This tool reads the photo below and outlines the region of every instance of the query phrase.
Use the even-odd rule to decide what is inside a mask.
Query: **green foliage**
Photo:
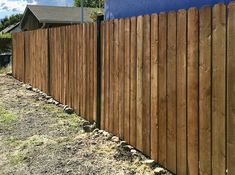
[[[84,0],[84,7],[99,8],[103,8],[104,6],[104,0]],[[74,6],[79,7],[81,6],[81,0],[74,0]]]
[[[4,29],[9,26],[18,22],[22,19],[23,15],[24,14],[14,14],[16,15],[12,15],[8,17],[2,18],[4,19],[0,20],[0,31]]]
[[[95,9],[92,11],[90,18],[91,16],[91,20],[92,18],[95,22],[97,18],[97,16],[103,15],[103,10],[101,9],[97,9],[99,8]]]
[[[12,41],[11,43],[12,39],[11,41],[11,35],[10,37],[8,33],[7,35],[0,35],[0,54],[3,53],[11,52],[11,49],[12,45],[11,47],[12,43],[11,45]]]
[[[3,33],[5,34],[0,34],[0,39],[11,39],[12,37],[10,33]]]

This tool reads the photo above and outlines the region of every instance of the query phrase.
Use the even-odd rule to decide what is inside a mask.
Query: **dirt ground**
[[[89,133],[84,132],[83,127],[85,120],[74,114],[69,115],[64,112],[62,106],[60,107],[53,104],[48,104],[48,100],[43,97],[41,93],[37,93],[31,90],[26,90],[26,86],[9,75],[0,74],[0,175],[35,175],[46,174],[55,175],[59,174],[94,175],[126,175],[143,174],[147,175],[158,174],[171,174],[160,167],[159,169],[157,164],[148,162],[148,159],[144,155],[122,142],[108,133],[97,129]]]

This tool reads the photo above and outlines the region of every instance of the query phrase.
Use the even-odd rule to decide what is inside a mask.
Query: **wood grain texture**
[[[114,66],[114,86],[114,115],[113,113],[114,121],[114,128],[113,132],[115,135],[119,135],[119,24],[118,19],[115,19],[114,22]]]
[[[109,110],[109,131],[112,132],[113,132],[114,124],[114,70],[114,52],[114,22],[112,19],[109,24],[110,30],[110,49],[109,47],[110,53],[110,58],[109,56],[110,64],[110,74],[109,72],[110,78],[110,93]]]
[[[151,35],[150,16],[145,14],[144,19],[143,38],[143,83],[142,81],[143,99],[143,125],[143,152],[148,155],[150,155],[150,147],[151,141],[150,143],[151,133],[151,115],[150,111],[151,107],[150,103],[151,89],[150,79],[151,71],[151,55],[150,44],[151,40],[150,33]]]
[[[124,54],[125,50],[124,45],[125,33],[124,29],[125,25],[124,19],[120,19],[119,22],[119,64],[118,62],[119,70],[119,137],[123,139],[124,137],[124,82],[125,84],[124,77],[125,79],[124,71],[124,67],[125,59]]]
[[[187,11],[185,10],[181,10],[177,12],[177,173],[175,174],[187,174]]]
[[[158,31],[158,16],[156,13],[155,15],[151,15],[151,154],[150,154],[153,160],[158,161],[158,145],[159,141],[158,134],[158,85],[159,87],[158,80],[158,44],[159,40]]]
[[[200,20],[199,29],[200,34],[199,39],[199,48],[200,52],[199,59],[199,140],[199,155],[200,169],[199,174],[211,174],[211,146],[212,148],[211,141],[211,89],[212,91],[211,82],[211,46],[212,31],[211,30],[211,7],[205,7],[200,10],[199,22]]]
[[[187,56],[188,56],[187,62],[188,60],[187,71],[187,106],[187,119],[188,131],[187,129],[188,137],[187,139],[188,143],[188,174],[191,175],[198,175],[199,170],[198,159],[199,142],[198,133],[198,86],[199,88],[198,79],[198,32],[198,10],[195,8],[191,8],[188,12],[188,39],[187,44],[188,48],[188,52]]]
[[[162,166],[166,166],[166,156],[167,138],[166,134],[167,120],[167,108],[166,85],[167,77],[166,70],[167,72],[166,66],[166,62],[167,52],[166,54],[167,46],[167,15],[166,13],[162,13],[160,14],[159,15],[159,84],[162,86],[159,86],[158,91],[159,97],[158,95],[159,107],[159,158],[159,162]]]
[[[176,57],[177,52],[176,51],[176,12],[169,12],[168,15],[168,27],[167,25],[168,30],[167,39],[168,37],[167,46],[167,167],[174,173],[176,173],[176,120],[177,116],[176,105],[177,100],[176,97]]]
[[[125,44],[124,49],[125,47],[125,52],[124,57],[125,57],[124,78],[124,115],[124,138],[127,143],[131,142],[130,141],[130,43],[130,18],[126,18],[125,21]]]
[[[136,17],[132,17],[131,20],[131,32],[130,36],[131,38],[130,59],[130,144],[136,146],[136,125],[137,121],[136,117],[137,113],[136,110],[137,110],[136,106],[137,102],[136,104],[137,83],[137,42],[137,21]]]
[[[226,72],[226,7],[222,4],[218,4],[213,7],[213,14],[212,18],[213,22],[212,27],[213,31],[212,36],[213,34],[212,45],[212,67],[213,71],[212,76],[212,175],[219,175],[225,174],[226,168],[226,161],[225,157],[226,151],[225,140],[226,142],[225,131],[225,106],[226,78],[225,80]]]
[[[234,22],[235,16],[235,4],[233,1],[228,7],[228,28],[227,39],[227,71],[227,165],[228,173],[226,174],[230,175],[234,174],[235,170],[235,165],[234,167],[235,161],[235,111],[234,113],[235,102],[234,98],[235,92],[235,52],[234,48],[235,46],[235,20]]]
[[[138,17],[137,18],[137,98],[137,120],[138,122],[136,124],[136,146],[139,150],[143,151],[143,128],[142,124],[143,120],[143,88],[142,84],[143,80],[143,18],[144,17],[140,16]]]
[[[109,51],[110,47],[110,30],[109,26],[110,22],[106,22],[106,46],[105,44],[106,50],[105,55],[106,53],[105,60],[105,74],[106,72],[105,79],[105,83],[106,89],[105,94],[106,92],[105,101],[105,130],[109,131],[109,126],[110,122],[109,117],[109,112],[110,108],[109,110],[110,98],[110,49]]]
[[[105,95],[105,74],[104,70],[105,66],[104,62],[105,58],[105,31],[106,31],[105,27],[105,23],[103,21],[101,24],[101,66],[102,70],[101,68],[102,73],[101,78],[101,124],[100,122],[101,126],[101,129],[104,129],[105,127],[105,98],[104,93]]]

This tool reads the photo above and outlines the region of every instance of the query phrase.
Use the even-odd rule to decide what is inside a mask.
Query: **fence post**
[[[96,105],[96,127],[99,128],[100,128],[100,124],[101,108],[101,69],[102,71],[101,62],[101,33],[100,28],[101,20],[102,22],[104,18],[103,14],[102,16],[98,16],[97,19],[97,75],[96,73],[97,77],[96,76],[97,80],[97,88]]]

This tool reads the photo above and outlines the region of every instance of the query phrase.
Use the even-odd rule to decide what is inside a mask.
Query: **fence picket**
[[[167,36],[167,14],[165,13],[160,13],[159,16],[159,77],[159,84],[162,86],[159,86],[158,90],[159,98],[158,96],[159,104],[159,152],[159,156],[158,158],[159,162],[162,166],[166,166],[166,146],[167,142],[166,137],[166,129],[167,121],[166,114],[167,116],[166,105],[166,64]]]
[[[168,38],[167,45],[167,167],[169,167],[173,173],[176,173],[176,117],[177,119],[176,113],[177,115],[176,108],[176,57],[176,24],[176,12],[169,12],[168,15],[168,24],[167,29],[168,27],[167,38]]]
[[[186,113],[187,109],[187,76],[187,43],[187,14],[186,10],[181,10],[177,12],[177,173],[175,174],[187,174],[187,120],[187,115]]]
[[[212,37],[213,35],[212,44],[212,101],[212,175],[221,175],[225,174],[226,167],[225,162],[225,156],[226,154],[225,141],[226,143],[225,136],[225,87],[226,79],[225,81],[226,63],[226,25],[225,27],[226,21],[226,9],[225,5],[219,4],[213,8],[213,22],[212,24],[213,28]]]
[[[199,41],[200,39],[199,46],[200,53],[199,58],[199,140],[199,150],[200,174],[211,174],[211,118],[211,38],[212,34],[211,27],[211,7],[205,7],[200,10],[200,14],[199,21],[200,21],[199,28],[200,32]]]
[[[235,103],[234,99],[235,73],[234,75],[235,67],[235,59],[234,61],[235,55],[235,49],[234,51],[235,43],[235,32],[234,34],[235,28],[235,20],[234,22],[235,16],[235,3],[231,3],[228,7],[228,24],[227,45],[227,51],[228,55],[227,60],[227,77],[227,106],[227,135],[228,133],[227,140],[227,163],[228,175],[232,175],[235,171],[235,166],[234,168],[235,160],[235,130],[234,109],[233,111]]]
[[[188,127],[187,131],[188,139],[187,137],[188,143],[188,174],[193,175],[198,175],[199,166],[198,163],[198,143],[199,145],[198,136],[198,10],[195,8],[191,8],[188,12],[188,38],[187,42],[188,48],[188,55],[187,62],[188,60],[187,71],[187,123]]]

